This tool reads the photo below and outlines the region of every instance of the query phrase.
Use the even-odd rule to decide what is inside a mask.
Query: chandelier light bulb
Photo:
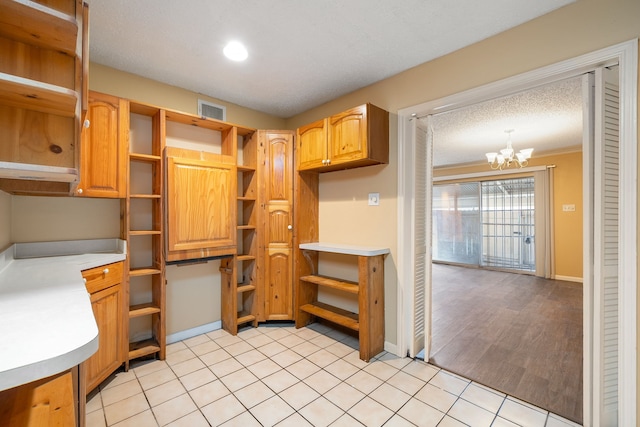
[[[504,132],[508,134],[506,148],[501,149],[499,153],[493,152],[486,153],[487,160],[492,170],[502,170],[512,166],[522,168],[528,165],[528,160],[532,157],[533,148],[529,148],[521,150],[516,153],[512,146],[511,133],[515,130],[509,129]]]

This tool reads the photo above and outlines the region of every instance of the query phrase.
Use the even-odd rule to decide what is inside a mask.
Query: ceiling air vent
[[[206,101],[198,99],[198,116],[212,118],[217,120],[226,121],[226,107]]]

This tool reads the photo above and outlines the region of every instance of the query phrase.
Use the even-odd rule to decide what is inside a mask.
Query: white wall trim
[[[222,324],[221,321],[218,321],[210,323],[186,330],[167,335],[166,339],[166,343],[170,344],[194,337],[202,334],[211,332],[222,328]]]
[[[554,280],[566,281],[579,283],[583,283],[583,278],[581,277],[567,276],[559,275],[555,275]]]
[[[621,112],[621,127],[620,131],[621,151],[621,196],[620,205],[622,234],[620,245],[620,290],[621,306],[620,326],[621,338],[619,426],[636,425],[637,385],[637,226],[638,215],[636,202],[637,190],[637,116],[638,40],[634,39],[619,44],[483,86],[420,104],[403,108],[398,111],[398,275],[398,354],[406,354],[408,340],[411,333],[406,327],[403,315],[412,308],[404,304],[411,303],[410,287],[412,271],[410,231],[411,212],[413,199],[411,182],[414,175],[414,168],[410,160],[411,140],[408,125],[413,118],[449,111],[560,80],[581,75],[598,67],[620,64]],[[593,421],[586,417],[585,424]],[[592,386],[585,383],[585,389]]]
[[[433,182],[476,178],[489,177],[501,176],[519,174],[524,174],[541,171],[545,171],[547,168],[547,166],[536,166],[532,167],[528,167],[516,169],[497,171],[491,171],[470,173],[453,175],[446,175],[435,177],[433,177]]]

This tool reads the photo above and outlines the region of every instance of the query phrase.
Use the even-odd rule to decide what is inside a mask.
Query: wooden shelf
[[[156,235],[160,235],[162,231],[156,230],[130,230],[129,235],[133,236],[137,236]]]
[[[254,322],[256,320],[256,316],[246,312],[238,312],[237,317],[237,323],[238,325],[250,322]]]
[[[238,201],[255,202],[256,200],[256,198],[254,197],[250,197],[240,196],[236,198]]]
[[[238,262],[243,261],[252,261],[256,259],[256,257],[252,255],[244,254],[240,254],[242,255],[237,255],[236,259]]]
[[[153,339],[150,339],[142,341],[129,343],[129,359],[134,359],[156,353],[160,352],[161,348],[157,341]]]
[[[133,194],[129,196],[131,200],[132,199],[160,199],[161,197],[161,195],[157,194]]]
[[[5,73],[0,73],[0,101],[4,104],[19,108],[67,117],[75,117],[77,103],[79,98],[78,93],[71,89]]]
[[[161,156],[157,155],[152,155],[136,153],[130,153],[129,156],[131,161],[143,162],[148,163],[153,163],[160,162],[161,160]]]
[[[242,293],[252,291],[256,289],[256,286],[254,285],[248,285],[238,284],[237,287],[237,293]]]
[[[242,173],[248,172],[252,173],[256,171],[256,168],[252,166],[242,165],[237,165],[237,171],[240,172],[244,172]]]
[[[256,226],[254,225],[238,225],[237,228],[237,230],[255,230],[256,228]]]
[[[348,311],[331,305],[319,302],[302,305],[299,309],[308,313],[327,320],[355,331],[359,331],[360,327],[357,314]]]
[[[0,4],[0,35],[32,45],[63,52],[71,56],[76,56],[78,25],[74,16],[69,15],[35,2],[27,0],[3,0]]]
[[[131,276],[145,276],[150,275],[161,274],[162,272],[161,270],[153,268],[137,268],[133,269],[130,269],[129,274]]]
[[[310,283],[327,287],[350,293],[357,295],[359,292],[359,285],[357,282],[347,281],[339,279],[328,277],[312,275],[300,277],[300,280]]]
[[[130,306],[129,311],[129,318],[132,318],[159,313],[161,312],[160,308],[156,306],[151,303],[144,303],[146,304],[141,304]]]

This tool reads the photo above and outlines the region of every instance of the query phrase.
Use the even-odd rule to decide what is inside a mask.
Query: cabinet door
[[[99,333],[99,344],[98,351],[85,361],[87,392],[91,391],[120,366],[124,362],[122,339],[122,290],[121,283],[91,294],[91,302]]]
[[[122,198],[126,197],[126,188],[128,124],[128,105],[126,101],[112,96],[102,94],[92,93],[90,97],[85,125],[82,130],[80,156],[80,182],[76,190],[76,195],[87,197]]]
[[[265,314],[267,320],[293,320],[293,260],[292,240],[293,166],[293,135],[289,133],[267,133],[265,144],[265,208],[266,212],[265,231],[266,240],[265,245]]]
[[[331,165],[339,164],[367,158],[368,154],[367,141],[367,111],[366,104],[361,106],[353,108],[329,118],[328,143],[328,158]]]
[[[236,213],[235,199],[236,195],[236,165],[205,160],[167,156],[167,251],[167,260],[200,258],[210,256],[235,253],[236,237],[235,229]],[[171,254],[180,251],[186,251],[182,254]]]
[[[324,166],[327,156],[327,137],[326,118],[298,128],[298,148],[297,152],[298,160],[298,170],[304,170],[316,169]]]

